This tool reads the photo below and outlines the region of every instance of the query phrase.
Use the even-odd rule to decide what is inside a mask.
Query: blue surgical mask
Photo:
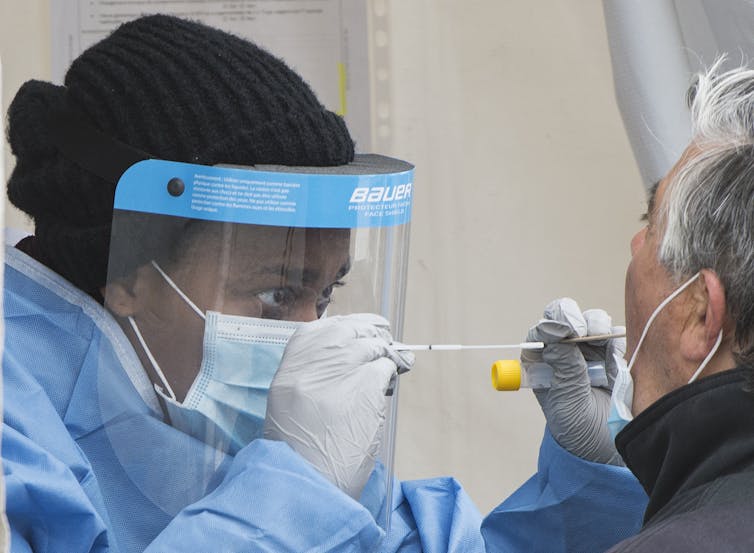
[[[627,366],[624,357],[616,356],[615,360],[618,369],[611,396],[611,406],[608,421],[609,430],[613,439],[633,418],[632,407],[634,388],[630,371],[633,366],[640,348],[652,323],[662,309],[698,278],[701,273],[697,273],[680,286],[660,303],[650,316]],[[722,329],[713,347],[687,383],[694,382],[717,350],[722,340]]]
[[[287,342],[301,323],[222,314],[214,311],[203,313],[153,260],[152,265],[166,281],[205,322],[202,365],[183,402],[178,402],[168,381],[150,351],[133,319],[129,317],[130,323],[162,384],[154,386],[157,394],[163,399],[172,426],[223,451],[234,453],[253,440],[262,436],[269,387],[278,368]]]

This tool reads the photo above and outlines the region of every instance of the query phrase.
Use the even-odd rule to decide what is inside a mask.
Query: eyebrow
[[[245,273],[241,279],[239,279],[240,283],[244,283],[249,280],[263,276],[281,277],[281,283],[283,279],[297,282],[309,283],[318,281],[322,274],[317,270],[309,268],[285,268],[280,264],[275,265],[264,266],[250,273]],[[351,258],[349,256],[345,263],[340,267],[335,276],[336,281],[341,279],[351,271]]]

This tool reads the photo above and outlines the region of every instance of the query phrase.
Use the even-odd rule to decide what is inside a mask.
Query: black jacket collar
[[[754,463],[754,393],[743,391],[745,369],[738,368],[709,376],[676,390],[657,401],[628,424],[616,437],[616,445],[626,464],[638,479],[650,498],[645,515],[645,523],[677,494],[707,483],[720,476],[738,472]]]

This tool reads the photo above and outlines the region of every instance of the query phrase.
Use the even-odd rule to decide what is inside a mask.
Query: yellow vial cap
[[[521,381],[521,366],[519,360],[496,360],[491,367],[491,373],[492,385],[495,390],[502,391],[514,391],[520,389]]]

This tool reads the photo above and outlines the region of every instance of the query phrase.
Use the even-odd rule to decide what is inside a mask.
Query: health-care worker
[[[391,392],[396,390],[396,374],[410,368],[413,358],[393,346],[386,318],[354,312],[362,306],[400,320],[402,297],[379,264],[388,250],[399,264],[402,219],[379,221],[381,217],[399,217],[409,195],[410,164],[377,156],[354,156],[353,143],[341,118],[323,108],[306,84],[281,61],[238,37],[174,17],[148,16],[126,24],[82,54],[69,69],[63,87],[33,80],[22,86],[9,109],[8,134],[17,163],[7,186],[10,200],[34,219],[36,233],[6,251],[4,303],[5,316],[3,461],[12,552],[267,551],[483,551],[480,514],[451,477],[400,483],[390,475]],[[610,532],[619,540],[627,519],[620,513],[606,513],[601,496],[587,486],[582,503],[547,492],[549,503],[525,513],[508,528],[512,534],[531,534],[542,514],[570,511],[582,527],[593,514],[606,516]],[[359,174],[387,184],[389,209],[364,215]],[[564,544],[573,544],[569,525],[545,525]],[[569,454],[552,440],[542,465]],[[341,205],[357,219],[350,223],[342,213],[316,206]]]
[[[248,42],[206,26],[166,16],[150,16],[127,23],[72,62],[63,87],[33,80],[22,86],[9,109],[9,138],[17,163],[7,186],[10,200],[34,219],[36,233],[6,252],[3,453],[12,552],[362,551],[481,551],[480,514],[456,482],[449,478],[386,487],[387,457],[380,454],[395,374],[410,367],[411,357],[395,350],[385,318],[365,314],[332,316],[341,290],[345,312],[363,296],[381,302],[392,290],[362,281],[386,273],[373,264],[372,242],[385,256],[386,246],[377,240],[391,229],[350,225],[340,214],[311,208],[320,199],[334,206],[353,173],[378,173],[370,179],[411,177],[410,164],[375,156],[354,157],[354,146],[342,118],[324,109],[306,84],[282,62]],[[384,538],[387,516],[392,512],[389,537]],[[359,195],[345,187],[346,202]],[[406,202],[408,182],[399,187]]]

